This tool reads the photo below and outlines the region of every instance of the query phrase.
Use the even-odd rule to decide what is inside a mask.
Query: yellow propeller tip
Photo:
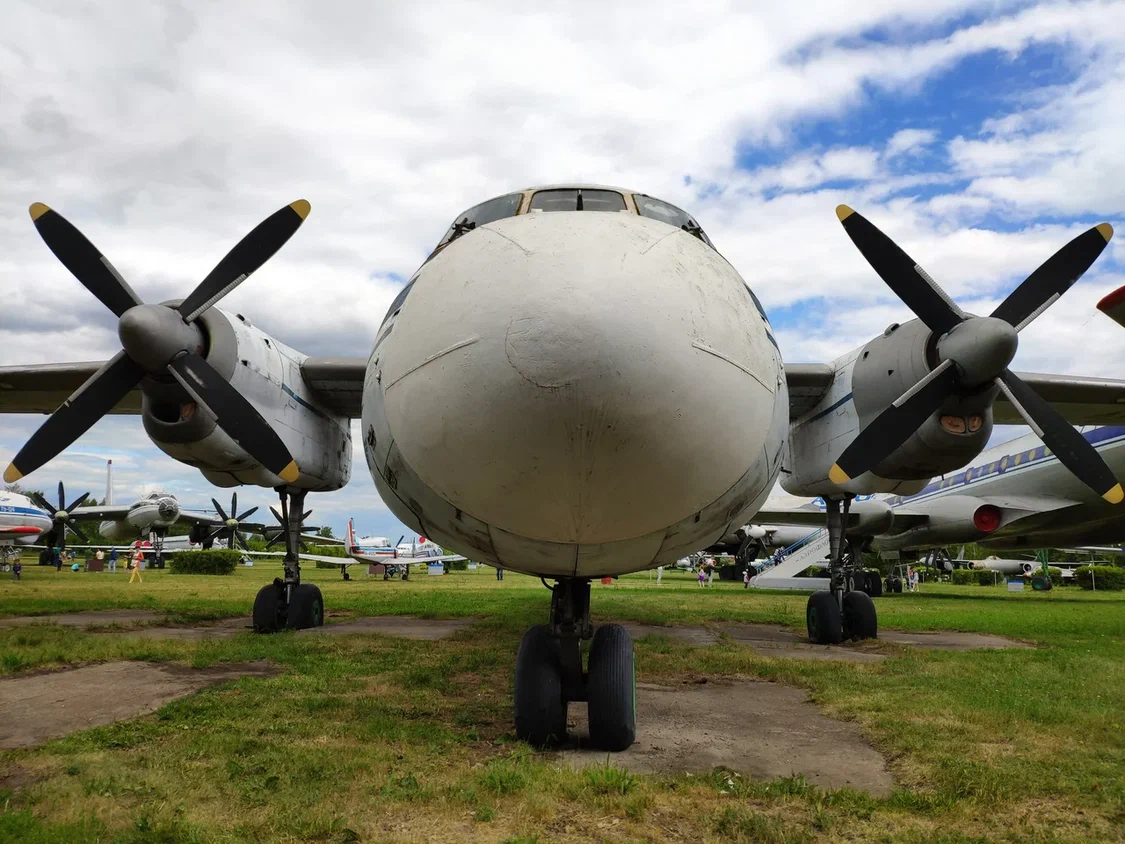
[[[288,206],[293,209],[303,221],[307,217],[311,210],[311,204],[306,200],[300,199],[292,203]]]
[[[300,475],[299,470],[295,461],[291,460],[287,466],[278,473],[283,480],[288,483],[294,483]]]
[[[1096,226],[1097,231],[1101,234],[1107,243],[1111,240],[1114,232],[1113,227],[1108,223],[1103,223]]]
[[[29,210],[30,216],[33,221],[37,220],[50,210],[48,206],[40,202],[35,202],[30,205]]]
[[[3,473],[3,478],[6,483],[14,483],[23,477],[23,473],[16,467],[14,463],[10,463]]]
[[[843,471],[837,464],[834,464],[829,473],[829,478],[833,483],[840,484],[845,484],[851,480],[850,476]]]
[[[836,212],[838,219],[842,222],[850,216],[855,213],[853,209],[846,205],[842,204],[836,207]]]
[[[1125,491],[1120,483],[1118,483],[1111,489],[1102,496],[1108,502],[1112,504],[1117,504],[1125,500]]]

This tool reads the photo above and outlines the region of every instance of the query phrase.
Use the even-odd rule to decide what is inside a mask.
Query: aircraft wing
[[[0,413],[53,413],[72,394],[104,365],[106,361],[88,361],[53,364],[20,365],[0,367]],[[139,414],[141,410],[141,391],[137,388],[132,390],[108,412],[118,414]]]
[[[340,557],[310,554],[303,552],[299,552],[299,556],[302,561],[322,562],[340,566],[360,565],[366,562],[348,557]],[[242,553],[249,556],[266,556],[279,558],[284,556],[284,552],[276,551],[243,551]]]
[[[128,505],[93,505],[89,506],[81,506],[70,512],[71,517],[78,520],[86,521],[95,520],[104,521],[119,520],[125,518],[130,509]]]
[[[306,384],[315,394],[319,403],[331,412],[351,418],[361,417],[362,393],[368,358],[322,357],[308,357],[301,363],[301,375]]]
[[[1125,380],[1077,376],[1018,372],[1018,376],[1056,409],[1072,425],[1104,425],[1125,423]],[[834,372],[831,366],[824,364],[786,364],[785,371],[790,393],[790,419],[795,420],[812,410],[821,400],[833,382]],[[995,423],[1000,424],[1026,424],[1002,393],[994,404]]]
[[[812,529],[826,527],[826,512],[815,505],[807,503],[802,505],[792,506],[767,503],[751,520],[754,525],[772,525],[806,526]],[[924,523],[928,518],[927,514],[908,507],[892,508],[894,515],[894,526],[896,531]],[[849,528],[858,526],[864,514],[851,510],[848,521]]]

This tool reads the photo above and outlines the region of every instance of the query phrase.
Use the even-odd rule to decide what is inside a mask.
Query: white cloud
[[[1125,2],[1022,4],[890,0],[847,6],[825,0],[799,8],[705,3],[685,17],[677,4],[560,6],[312,3],[56,6],[10,1],[0,36],[0,256],[0,363],[104,358],[117,349],[115,321],[52,257],[25,216],[28,202],[46,200],[80,227],[149,301],[184,295],[246,231],[280,205],[305,195],[314,212],[292,241],[223,303],[306,353],[365,355],[400,276],[410,275],[457,212],[489,196],[529,184],[577,179],[630,185],[689,207],[770,308],[805,310],[811,329],[782,329],[782,346],[790,360],[830,359],[907,316],[846,238],[831,209],[843,201],[868,214],[969,308],[994,302],[1094,216],[1122,214],[1122,117],[1110,105],[1125,98]],[[876,89],[909,98],[968,55],[1017,56],[1031,45],[1051,45],[1072,64],[1074,82],[1013,93],[1008,107],[951,140],[930,129],[889,125],[886,140],[795,145],[796,128],[853,114]],[[1112,254],[1021,338],[1019,367],[1113,375],[1122,350],[1117,327],[1091,311],[1098,294],[1118,281]],[[116,443],[123,488],[158,482],[206,502],[212,493],[198,474],[153,450],[136,420],[108,419],[34,478],[72,477],[100,492],[98,459]],[[313,503],[334,518],[371,512],[376,533],[394,532],[359,459],[349,488]],[[0,460],[13,452],[42,418],[0,418]],[[915,152],[944,143],[950,169],[902,173]],[[763,146],[776,164],[748,172],[737,167],[742,152]],[[888,37],[866,38],[878,26]]]

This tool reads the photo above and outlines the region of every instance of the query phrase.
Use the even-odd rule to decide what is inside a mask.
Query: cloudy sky
[[[274,209],[301,196],[313,203],[309,220],[280,253],[223,303],[307,354],[366,355],[388,303],[459,211],[489,196],[534,184],[578,180],[620,184],[668,199],[693,211],[716,245],[746,276],[772,317],[786,361],[829,361],[908,315],[856,252],[832,212],[843,201],[862,211],[907,249],[968,311],[987,312],[1030,271],[1080,230],[1106,219],[1121,230],[1125,200],[1125,2],[1045,3],[883,0],[860,3],[745,4],[683,3],[392,3],[388,2],[112,3],[5,0],[0,42],[0,365],[107,358],[118,349],[114,318],[50,255],[28,219],[27,205],[43,200],[80,226],[148,302],[184,295],[243,234]],[[1086,277],[1022,335],[1015,369],[1120,376],[1125,332],[1093,309],[1100,296],[1125,283],[1125,256],[1119,236]],[[29,476],[28,485],[102,493],[104,459],[114,458],[119,500],[154,485],[171,489],[188,505],[205,505],[214,492],[197,474],[151,447],[137,418],[104,419],[66,453]],[[353,482],[342,492],[313,497],[316,519],[340,530],[349,515],[363,533],[403,534],[378,497],[357,451]],[[6,464],[43,417],[0,417],[0,463]],[[246,488],[239,501],[270,504],[273,493]]]

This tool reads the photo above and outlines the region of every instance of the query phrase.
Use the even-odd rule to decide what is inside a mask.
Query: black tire
[[[831,592],[823,590],[812,593],[807,604],[806,614],[807,630],[810,641],[816,644],[839,644],[842,640],[843,633],[841,612],[835,598]]]
[[[304,583],[295,587],[292,592],[288,613],[288,622],[287,626],[291,629],[305,629],[322,626],[324,621],[324,612],[323,597],[317,585]]]
[[[843,600],[843,616],[842,620],[844,637],[848,639],[872,639],[877,638],[877,615],[874,603],[867,593],[860,591],[846,593]]]
[[[516,660],[514,687],[514,707],[517,738],[537,747],[544,747],[565,741],[567,707],[563,692],[560,660],[559,641],[552,635],[549,625],[536,625],[528,630],[522,638]]]
[[[634,653],[631,635],[623,625],[609,624],[597,628],[590,647],[587,689],[589,730],[592,745],[601,750],[622,751],[634,744],[636,736],[636,686]]]
[[[902,578],[896,577],[892,579],[892,591],[897,594],[901,594],[903,591],[903,583]]]
[[[260,589],[255,599],[252,618],[253,628],[257,633],[274,633],[286,626],[286,608],[284,602],[283,586],[279,581],[267,585]]]
[[[882,578],[878,572],[866,572],[867,587],[866,592],[873,598],[881,597],[883,593],[883,582]]]

